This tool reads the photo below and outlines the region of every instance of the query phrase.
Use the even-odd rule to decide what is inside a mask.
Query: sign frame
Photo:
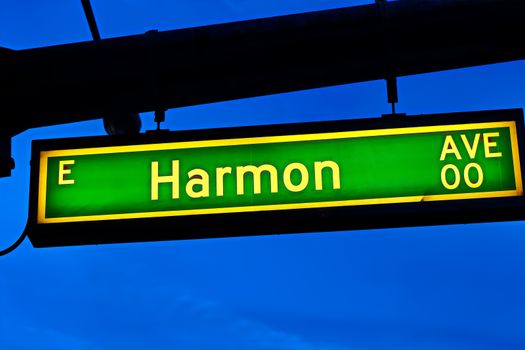
[[[29,215],[26,231],[33,245],[39,247],[190,239],[333,231],[437,225],[518,220],[525,219],[525,196],[510,197],[403,203],[371,204],[354,206],[344,206],[204,214],[198,215],[139,218],[131,218],[123,220],[111,220],[38,224],[38,217],[40,152],[50,150],[62,150],[83,148],[154,144],[159,143],[233,139],[272,136],[315,134],[346,131],[389,129],[506,121],[515,122],[519,154],[525,154],[523,110],[518,109],[484,111],[361,119],[241,127],[140,134],[135,136],[99,136],[68,139],[34,140],[32,146],[31,175]],[[525,174],[525,159],[519,162],[521,174]]]

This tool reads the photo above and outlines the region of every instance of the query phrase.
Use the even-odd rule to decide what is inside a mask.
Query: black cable
[[[97,41],[101,40],[100,34],[98,28],[94,14],[92,8],[90,1],[91,0],[81,0],[85,15],[89,25],[93,40]]]
[[[3,256],[8,254],[14,250],[23,242],[27,235],[26,230],[24,230],[24,231],[17,241],[15,242],[9,247],[5,249],[0,251],[0,256]]]

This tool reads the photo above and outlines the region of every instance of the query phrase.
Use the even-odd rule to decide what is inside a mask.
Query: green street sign
[[[516,199],[522,199],[523,192],[520,150],[523,117],[520,110],[437,116],[400,117],[395,120],[360,120],[171,133],[162,135],[145,135],[132,140],[109,137],[35,142],[33,162],[32,195],[29,234],[35,246],[82,244],[243,235],[427,224],[420,221],[434,212],[447,212],[451,219],[428,220],[428,224],[455,222],[484,221],[471,213],[465,213],[465,220],[444,209],[443,204],[456,211],[484,202],[485,209],[494,207],[494,213],[510,208],[501,199],[513,199],[512,211],[516,209]],[[405,219],[410,214],[422,215],[411,223]],[[379,222],[362,222],[367,217]]]

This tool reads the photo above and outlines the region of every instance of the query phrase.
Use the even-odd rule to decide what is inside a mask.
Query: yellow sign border
[[[41,151],[40,156],[40,163],[38,189],[37,223],[42,224],[129,219],[211,214],[218,214],[280,210],[385,204],[425,202],[430,201],[452,200],[519,196],[523,195],[522,178],[517,135],[516,123],[512,120],[502,122],[491,122],[398,128],[307,134],[226,139],[177,142],[154,144],[86,148],[63,150]],[[510,133],[516,189],[512,190],[424,196],[411,196],[321,202],[282,204],[218,208],[196,209],[118,214],[92,215],[55,218],[45,218],[48,158],[53,157],[123,153],[196,148],[291,142],[328,140],[350,138],[415,134],[466,130],[485,129],[489,128],[509,128]]]

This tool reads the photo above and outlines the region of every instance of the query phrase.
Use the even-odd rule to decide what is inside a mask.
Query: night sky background
[[[34,249],[27,239],[14,253],[0,258],[0,349],[232,349],[334,350],[381,349],[525,349],[525,223],[517,222],[344,232],[75,247]],[[373,117],[389,112],[384,80],[169,110],[165,127],[175,130]],[[103,38],[142,33],[152,29],[165,30],[355,5],[371,1],[318,0],[314,1],[282,0],[111,0],[91,0]],[[525,107],[525,61],[399,78],[400,112],[416,114]],[[91,40],[80,0],[0,1],[0,46],[19,49]],[[30,144],[33,139],[103,135],[102,120],[30,130],[12,139],[17,166],[11,178],[0,178],[0,250],[16,240],[27,222]],[[143,130],[154,129],[152,113],[144,113]]]

